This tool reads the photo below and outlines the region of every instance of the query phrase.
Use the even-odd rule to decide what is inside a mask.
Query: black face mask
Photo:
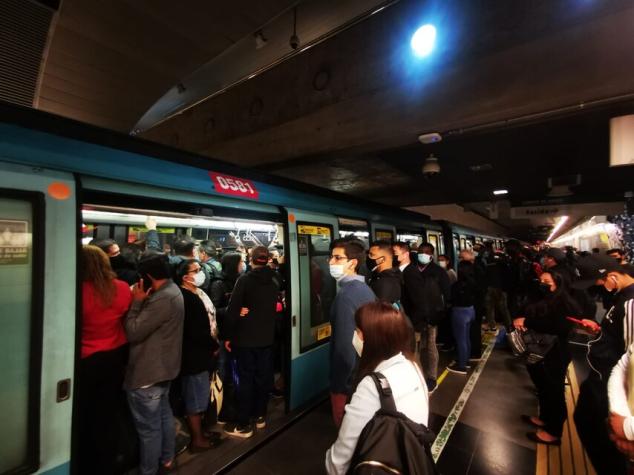
[[[114,269],[119,269],[125,266],[125,262],[123,258],[120,254],[116,256],[114,256],[109,258],[110,260],[111,267]]]
[[[377,259],[372,259],[368,257],[366,259],[366,265],[369,271],[371,272],[379,265],[384,262],[384,257],[380,257]]]
[[[541,283],[539,285],[539,291],[542,296],[546,297],[551,295],[552,294],[551,289],[549,284]]]

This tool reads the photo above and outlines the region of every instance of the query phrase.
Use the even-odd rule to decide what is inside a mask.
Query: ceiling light
[[[493,194],[497,196],[498,195],[504,195],[508,194],[508,190],[506,189],[498,189],[500,190],[495,190],[494,189]]]
[[[431,53],[435,45],[436,33],[436,28],[430,24],[425,24],[416,30],[411,39],[410,45],[416,56],[421,57],[426,57]]]
[[[550,235],[546,241],[547,243],[551,241],[551,240],[561,228],[564,224],[569,218],[568,216],[562,216],[553,229]]]

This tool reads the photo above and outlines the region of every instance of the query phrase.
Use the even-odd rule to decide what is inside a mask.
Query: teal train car
[[[1,427],[0,473],[70,473],[73,456],[73,394],[78,383],[76,370],[81,329],[81,287],[78,255],[82,244],[94,238],[110,237],[122,244],[143,240],[145,219],[150,215],[157,221],[159,233],[167,251],[172,235],[188,234],[197,239],[213,239],[226,250],[260,243],[275,249],[286,267],[287,279],[283,375],[286,381],[284,409],[288,414],[324,397],[328,390],[330,322],[327,309],[337,289],[326,270],[331,240],[353,234],[366,241],[377,239],[402,239],[418,244],[432,236],[436,243],[450,242],[442,234],[442,227],[424,215],[369,202],[217,161],[31,110],[1,104],[0,135],[0,301],[2,330],[0,360],[3,382],[0,392]]]

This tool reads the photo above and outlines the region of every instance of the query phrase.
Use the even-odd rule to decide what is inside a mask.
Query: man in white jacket
[[[612,371],[608,384],[608,392],[610,412],[609,421],[609,425],[611,432],[611,438],[619,450],[631,460],[634,459],[634,414],[632,414],[632,408],[628,402],[629,391],[634,391],[634,369],[632,357],[634,353],[634,343],[622,357]]]

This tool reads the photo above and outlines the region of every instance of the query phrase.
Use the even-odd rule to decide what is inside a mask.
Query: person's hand
[[[156,230],[157,226],[157,222],[156,221],[153,217],[149,216],[147,216],[145,223],[145,227],[149,230]]]
[[[249,313],[249,309],[246,307],[242,307],[240,310],[240,317],[244,317]]]
[[[518,317],[513,320],[513,324],[516,329],[520,331],[525,331],[526,329],[526,327],[524,325],[525,321],[525,317]]]
[[[622,439],[626,439],[623,427],[624,423],[625,417],[614,413],[610,413],[608,420],[608,425],[612,434],[613,434],[618,438]]]
[[[599,332],[601,328],[599,324],[593,320],[587,319],[582,319],[581,322],[584,329],[592,333],[597,333]]]
[[[146,299],[151,291],[151,286],[148,290],[144,289],[144,283],[142,278],[132,288],[132,295],[134,300],[138,301],[142,301]]]
[[[226,351],[231,352],[231,342],[229,341],[225,341],[224,344],[224,348],[225,346]]]
[[[633,460],[634,458],[634,441],[630,441],[626,439],[616,438],[613,441],[619,451],[625,455],[628,459]]]

